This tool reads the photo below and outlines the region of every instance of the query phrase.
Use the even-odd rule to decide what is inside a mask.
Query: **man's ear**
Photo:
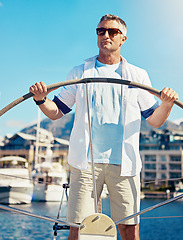
[[[120,47],[121,46],[125,43],[126,39],[127,41],[127,36],[122,36],[121,41]]]

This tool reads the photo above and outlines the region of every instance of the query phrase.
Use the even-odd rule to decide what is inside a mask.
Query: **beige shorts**
[[[135,213],[140,211],[140,173],[136,176],[132,177],[124,177],[120,176],[121,167],[120,165],[104,164],[97,163],[95,166],[96,183],[97,191],[97,197],[99,200],[103,187],[106,183],[110,198],[111,217],[114,222],[118,221]],[[70,187],[68,205],[67,220],[68,222],[79,223],[86,217],[94,213],[93,183],[92,180],[91,166],[90,164],[87,170],[81,170],[71,167],[71,172]],[[139,217],[136,217],[128,220],[121,223],[131,225],[139,223]]]

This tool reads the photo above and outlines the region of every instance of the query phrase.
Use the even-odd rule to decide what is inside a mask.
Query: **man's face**
[[[109,53],[111,53],[115,51],[120,51],[121,44],[122,46],[126,40],[126,36],[121,35],[123,34],[118,33],[118,34],[114,36],[110,36],[107,30],[104,35],[98,35],[98,42],[97,42],[99,49],[99,51]],[[114,20],[103,20],[98,26],[98,28],[107,28],[105,29],[113,28],[120,29],[122,32],[122,28],[121,24]]]

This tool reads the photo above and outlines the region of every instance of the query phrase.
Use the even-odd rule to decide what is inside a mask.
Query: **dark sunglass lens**
[[[106,31],[106,29],[102,28],[98,28],[96,29],[97,35],[104,35]]]
[[[118,34],[119,30],[118,32],[118,29],[108,29],[108,32],[110,36],[114,36]]]

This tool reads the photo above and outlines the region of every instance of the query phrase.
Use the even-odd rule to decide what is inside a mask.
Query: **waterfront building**
[[[157,130],[159,129],[148,132],[141,132],[140,143],[140,152],[142,160],[142,168],[141,177],[142,187],[148,186],[152,181],[154,186],[154,180],[155,182],[155,187],[163,185],[167,186],[170,185],[174,186],[176,180],[179,181],[183,176],[183,131]],[[167,180],[163,181],[160,180]]]
[[[28,133],[19,132],[15,134],[12,136],[6,136],[2,142],[1,140],[0,151],[0,159],[1,157],[10,156],[19,156],[24,158],[28,160],[29,168],[31,172],[36,155],[36,144],[38,145],[39,151],[38,162],[40,162],[44,161],[46,150],[48,145],[52,147],[53,153],[53,161],[58,162],[59,162],[64,166],[68,165],[67,164],[67,160],[68,150],[69,141],[62,139],[53,137],[53,135],[51,132],[41,128],[39,130],[39,142],[37,142],[36,134],[37,130],[36,127],[30,130],[32,131],[27,134]]]

